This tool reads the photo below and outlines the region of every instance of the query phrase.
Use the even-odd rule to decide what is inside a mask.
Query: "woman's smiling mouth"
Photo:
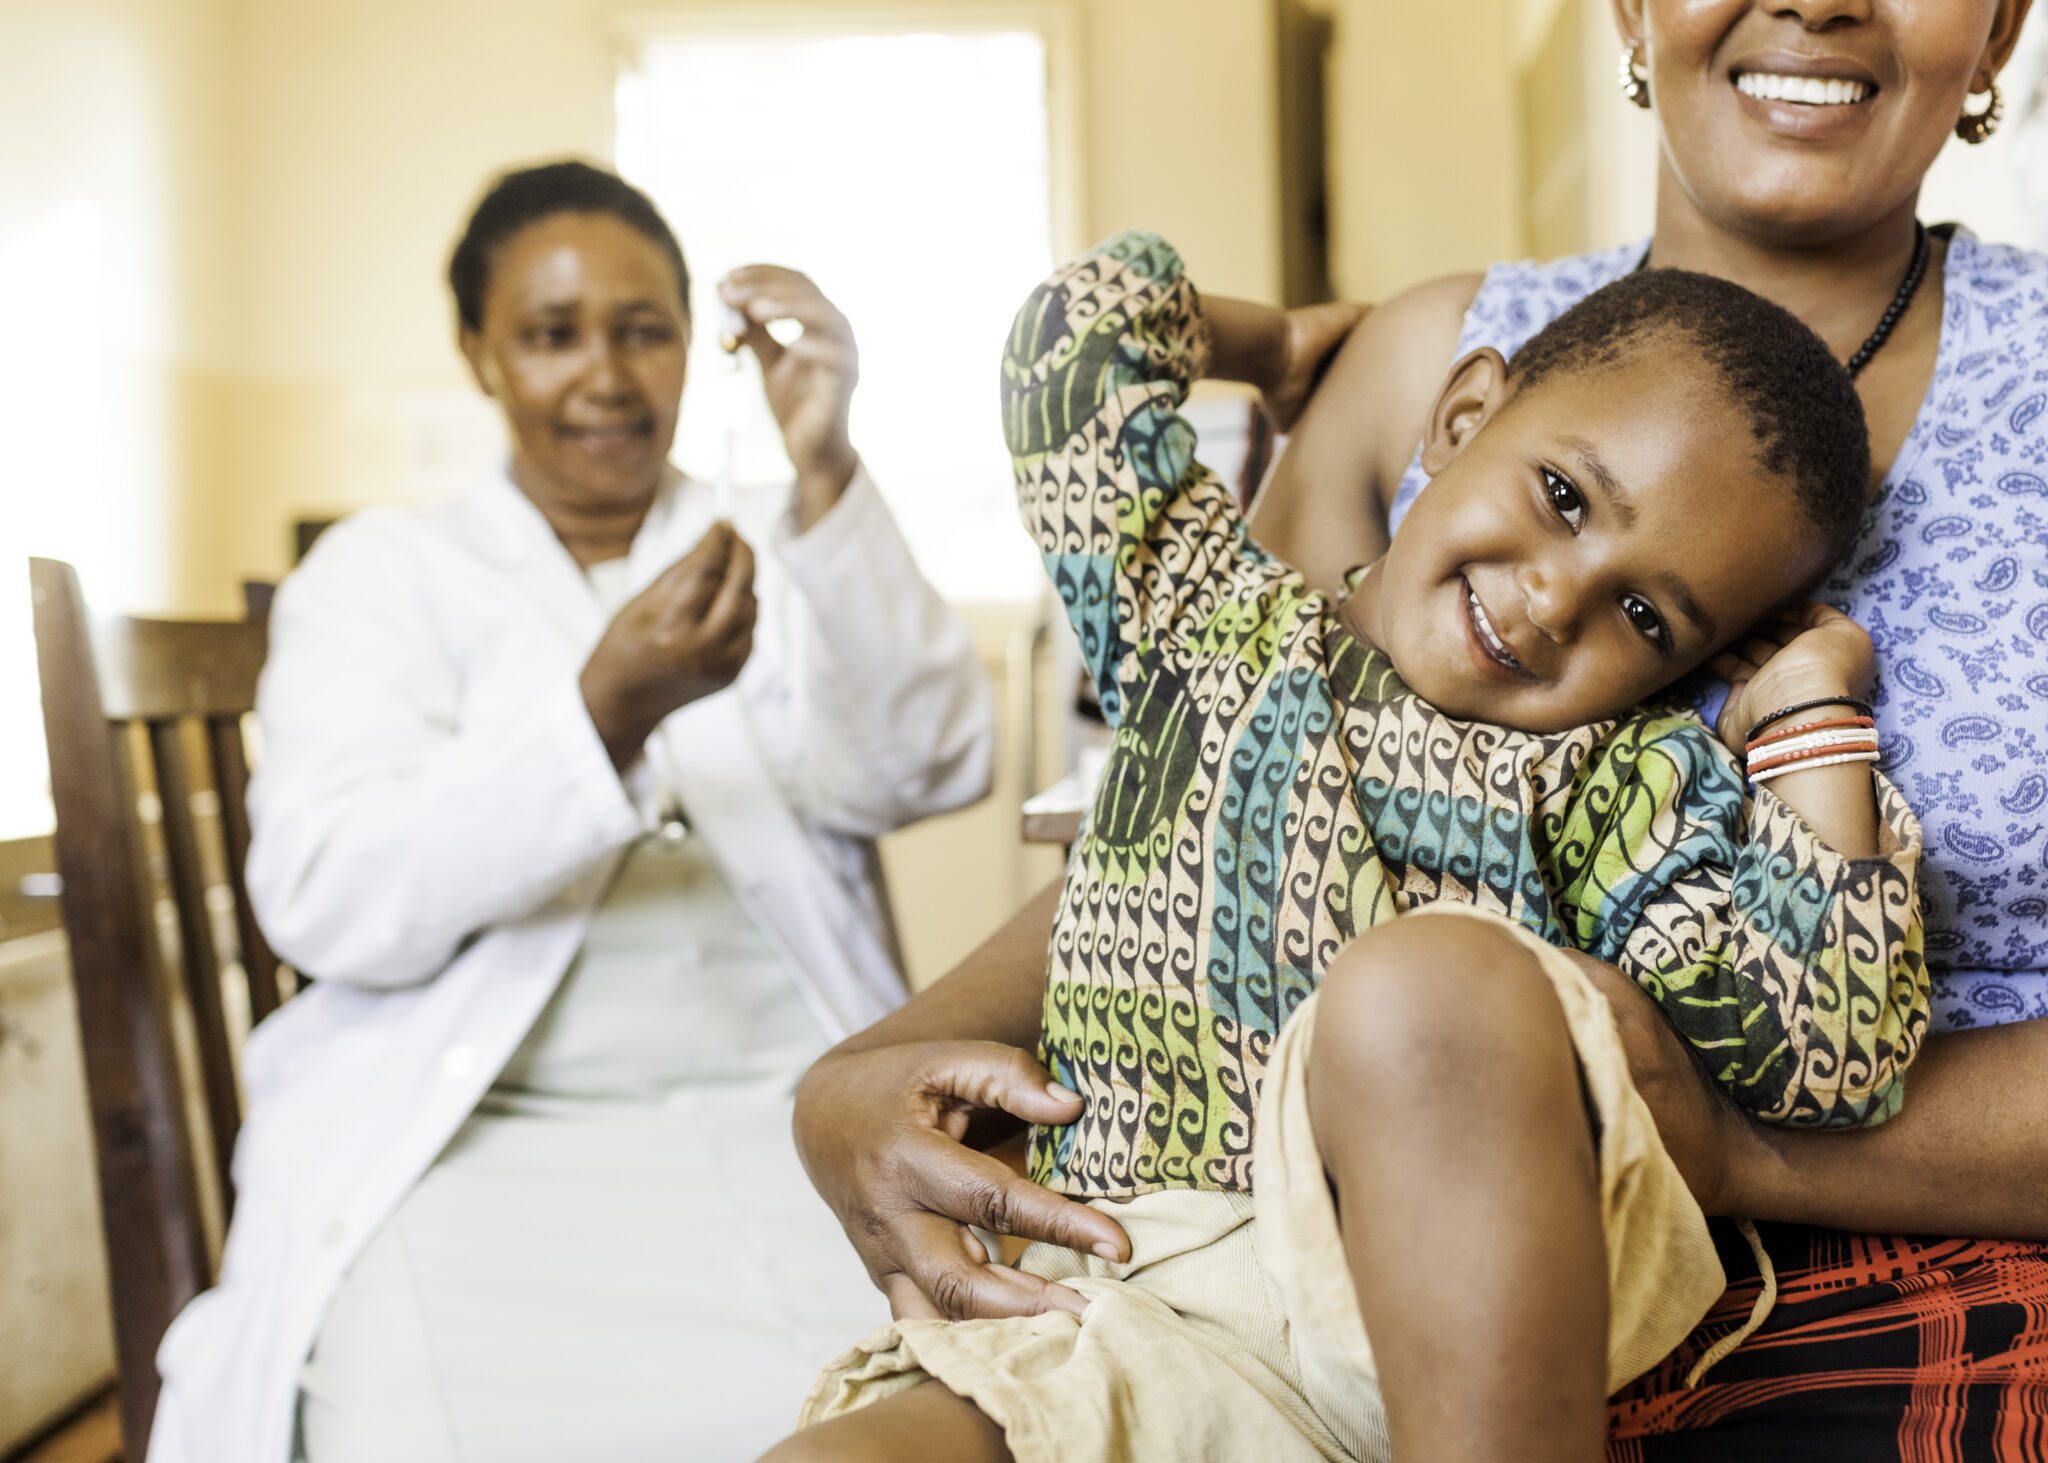
[[[560,429],[562,434],[586,449],[601,453],[614,453],[638,448],[651,431],[652,423],[643,420],[632,422],[607,425],[603,427],[567,425]]]
[[[1812,141],[1849,137],[1867,124],[1882,89],[1875,74],[1858,61],[1846,56],[1815,56],[1783,49],[1750,54],[1737,59],[1726,77],[1743,111],[1770,131],[1789,138]]]
[[[1815,106],[1851,105],[1865,101],[1875,94],[1875,88],[1864,81],[1781,74],[1758,71],[1738,73],[1734,86],[1744,94],[1761,101],[1776,101]]]

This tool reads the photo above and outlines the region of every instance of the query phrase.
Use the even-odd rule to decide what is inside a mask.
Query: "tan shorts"
[[[799,1416],[806,1427],[935,1378],[997,1421],[1019,1463],[1206,1458],[1385,1460],[1389,1451],[1377,1377],[1308,1111],[1305,1078],[1318,1001],[1312,995],[1285,1026],[1267,1067],[1255,1137],[1256,1195],[1178,1190],[1095,1204],[1123,1224],[1132,1242],[1133,1261],[1118,1265],[1048,1245],[1034,1245],[1019,1263],[1090,1298],[1086,1314],[961,1322],[901,1321],[880,1329],[822,1374]],[[1718,1298],[1726,1283],[1703,1220],[1634,1089],[1607,1002],[1573,961],[1510,922],[1458,906],[1430,911],[1489,920],[1528,944],[1555,985],[1602,1130],[1598,1157],[1610,1285],[1609,1386],[1617,1389],[1674,1349]]]

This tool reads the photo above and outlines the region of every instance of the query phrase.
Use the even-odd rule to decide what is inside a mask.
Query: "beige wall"
[[[8,7],[0,66],[0,256],[15,318],[36,321],[34,332],[14,331],[0,399],[0,436],[10,444],[8,494],[101,496],[105,531],[70,551],[102,563],[105,581],[142,606],[201,606],[233,572],[219,531],[227,506],[224,379],[231,367],[235,332],[230,251],[227,0],[18,0]]]
[[[1329,69],[1332,268],[1340,295],[1374,301],[1436,274],[1477,268],[1520,253],[1522,225],[1518,91],[1518,46],[1522,0],[1328,0],[1336,35]]]

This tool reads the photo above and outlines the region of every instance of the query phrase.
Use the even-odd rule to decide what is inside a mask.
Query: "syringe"
[[[724,434],[722,460],[715,487],[715,514],[722,519],[732,521],[735,505],[738,420],[741,409],[741,384],[742,364],[740,352],[749,323],[741,312],[728,305],[723,307],[722,326],[718,344],[727,356],[728,376],[724,407]]]

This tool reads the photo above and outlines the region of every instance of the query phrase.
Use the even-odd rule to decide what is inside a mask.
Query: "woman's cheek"
[[[1752,0],[1652,0],[1645,12],[1645,28],[1654,58],[1686,66],[1707,64],[1723,38],[1752,6]]]

